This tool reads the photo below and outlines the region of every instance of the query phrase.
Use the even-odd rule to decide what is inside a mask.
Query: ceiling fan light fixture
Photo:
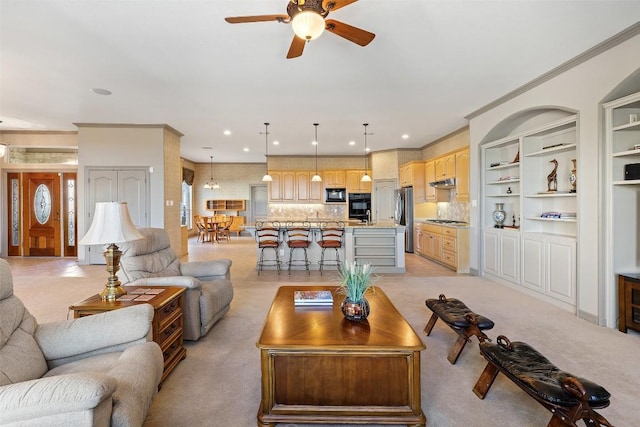
[[[292,20],[291,23],[293,30],[297,37],[309,41],[318,38],[323,32],[326,25],[323,17],[318,12],[311,10],[303,10],[295,15]]]

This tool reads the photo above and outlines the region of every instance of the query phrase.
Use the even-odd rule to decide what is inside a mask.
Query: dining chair
[[[230,216],[225,222],[219,223],[218,223],[216,236],[218,240],[219,241],[223,239],[227,241],[230,241],[230,228],[233,221],[233,216]]]

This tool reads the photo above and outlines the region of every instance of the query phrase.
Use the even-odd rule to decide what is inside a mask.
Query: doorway
[[[77,234],[76,225],[77,219],[76,172],[8,172],[7,177],[7,197],[6,201],[7,211],[7,255],[12,256],[77,256]]]

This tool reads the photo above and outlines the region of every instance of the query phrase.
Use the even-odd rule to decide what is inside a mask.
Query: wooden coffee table
[[[277,423],[402,424],[413,426],[426,426],[426,419],[421,408],[420,353],[426,347],[408,323],[400,314],[381,289],[377,288],[375,294],[368,295],[372,313],[364,324],[345,320],[339,308],[344,296],[335,294],[335,286],[284,286],[279,288],[265,321],[262,333],[256,345],[261,351],[262,398],[257,417],[259,426],[272,426]],[[333,290],[334,305],[326,307],[294,307],[293,292],[300,289],[309,290]]]

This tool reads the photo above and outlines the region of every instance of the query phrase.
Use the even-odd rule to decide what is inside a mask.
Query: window
[[[187,225],[188,229],[192,229],[192,186],[183,181],[182,184],[182,199],[180,208],[181,214],[181,225]]]

